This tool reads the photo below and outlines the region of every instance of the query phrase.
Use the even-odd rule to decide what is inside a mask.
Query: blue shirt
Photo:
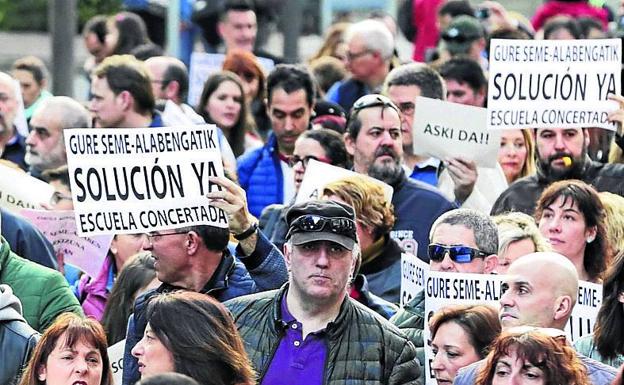
[[[281,301],[281,308],[284,331],[284,335],[280,342],[269,367],[260,385],[289,385],[294,383],[304,385],[322,385],[323,381],[327,351],[327,345],[325,341],[325,330],[307,334],[305,341],[302,337],[302,324],[296,320],[288,310],[286,300],[286,293]]]
[[[437,187],[438,183],[438,169],[440,165],[440,160],[433,158],[428,158],[428,159],[416,165],[411,173],[410,178],[416,180],[426,183],[432,186]]]

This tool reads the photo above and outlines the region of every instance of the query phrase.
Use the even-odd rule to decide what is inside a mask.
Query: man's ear
[[[493,273],[496,269],[498,265],[498,256],[494,254],[492,255],[486,256],[484,259],[484,269],[483,273],[485,274],[489,274]]]
[[[349,133],[344,133],[343,135],[346,148],[347,152],[352,156],[354,156],[355,150],[355,141]]]
[[[573,307],[573,302],[569,295],[563,295],[558,297],[557,297],[554,304],[553,319],[558,321],[564,319],[568,318],[572,311]]]
[[[202,242],[202,239],[200,235],[194,231],[189,231],[186,235],[183,246],[188,254],[191,255],[196,253],[201,246]]]
[[[221,21],[220,20],[217,24],[217,32],[218,34],[222,39],[223,35],[223,30],[225,27],[223,22]]]
[[[179,99],[179,95],[180,87],[179,83],[177,81],[171,80],[167,85],[165,89],[165,93],[167,97],[167,99]]]
[[[287,267],[288,271],[292,270],[291,269],[291,262],[292,262],[291,258],[292,254],[292,250],[289,244],[287,243],[286,242],[283,246],[283,253],[284,257]]]
[[[130,92],[126,90],[124,90],[117,95],[117,97],[120,102],[122,108],[125,112],[126,111],[133,109],[134,99]]]

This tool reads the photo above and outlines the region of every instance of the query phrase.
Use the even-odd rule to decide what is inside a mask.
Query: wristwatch
[[[246,239],[250,237],[251,235],[255,233],[258,228],[258,224],[257,223],[253,223],[252,225],[243,232],[242,233],[233,235],[233,237],[237,240],[241,241]]]

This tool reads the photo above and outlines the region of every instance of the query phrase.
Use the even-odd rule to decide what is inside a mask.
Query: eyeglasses
[[[466,246],[446,246],[438,244],[430,244],[428,247],[428,254],[431,261],[438,262],[442,261],[447,253],[448,253],[452,261],[459,263],[470,263],[474,259],[478,257],[485,257],[491,254]]]
[[[68,200],[71,201],[72,199],[72,197],[67,195],[65,195],[59,192],[54,192],[50,199],[50,204],[52,205],[56,205],[60,203],[60,201],[64,200]]]
[[[183,232],[163,233],[156,233],[152,232],[150,233],[146,233],[147,240],[150,247],[153,247],[153,244],[154,238],[159,237],[173,235],[185,234]]]
[[[354,104],[351,111],[351,116],[355,115],[358,112],[363,109],[377,107],[388,107],[394,109],[397,113],[401,113],[400,112],[399,108],[388,98],[382,95],[376,94],[371,94],[360,97]]]
[[[412,102],[406,102],[398,104],[398,107],[403,114],[406,115],[411,116],[414,114],[415,110],[415,104]]]
[[[301,216],[294,220],[291,224],[286,239],[290,238],[292,233],[301,231],[308,232],[320,232],[324,230],[328,230],[333,233],[350,236],[355,239],[356,229],[355,222],[349,218],[343,217],[329,218],[317,215],[310,214]]]
[[[306,168],[310,160],[314,160],[329,164],[331,164],[331,160],[327,158],[323,157],[319,157],[311,155],[300,157],[297,155],[292,155],[288,160],[288,165],[292,168],[296,165],[301,162],[304,169],[305,168]]]
[[[361,57],[372,52],[371,50],[367,49],[357,53],[348,52],[347,51],[346,56],[347,61],[353,61],[360,57]]]

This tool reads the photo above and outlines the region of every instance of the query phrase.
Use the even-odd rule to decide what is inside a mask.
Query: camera
[[[482,20],[487,19],[490,17],[490,10],[487,8],[480,8],[475,11],[475,17]]]

